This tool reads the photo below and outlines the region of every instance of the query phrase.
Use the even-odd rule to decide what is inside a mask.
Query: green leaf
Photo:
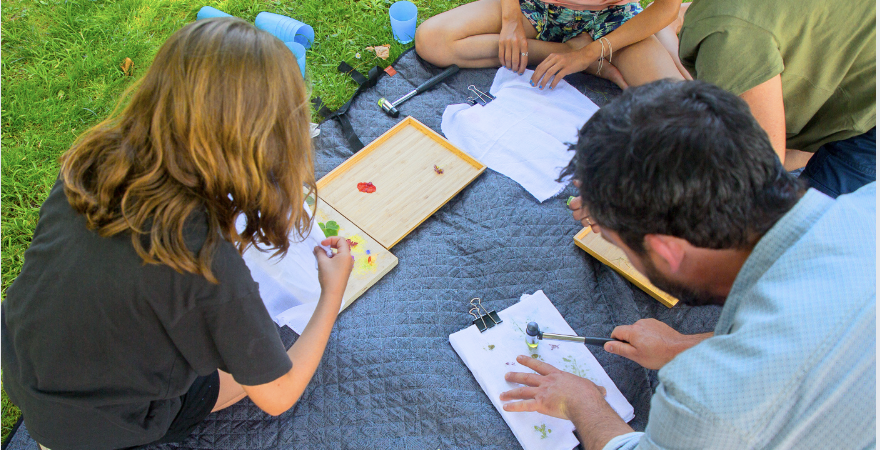
[[[323,233],[324,233],[325,237],[338,236],[339,225],[334,221],[329,221],[325,223],[318,223],[319,226]]]

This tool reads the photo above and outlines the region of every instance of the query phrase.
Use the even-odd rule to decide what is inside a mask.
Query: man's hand
[[[503,405],[506,411],[519,412],[529,412],[534,411],[547,415],[572,421],[572,416],[577,414],[572,408],[584,408],[593,409],[593,405],[610,407],[604,399],[606,390],[587,379],[560,370],[548,364],[527,356],[522,355],[517,357],[517,362],[537,372],[537,374],[530,373],[510,372],[504,376],[507,381],[527,385],[501,394],[500,399],[504,401],[513,400],[523,400]]]
[[[679,333],[666,324],[655,319],[642,319],[631,325],[618,326],[611,332],[611,337],[623,342],[608,342],[603,346],[606,351],[630,359],[648,369],[658,370],[680,353],[694,346],[713,335],[712,333],[708,333],[693,335],[686,335]]]
[[[590,64],[597,60],[600,55],[595,50],[596,46],[589,44],[580,49],[564,53],[552,53],[542,62],[537,66],[531,79],[532,84],[542,89],[549,84],[552,90],[566,76],[570,74],[586,70]]]
[[[500,394],[501,401],[522,400],[505,404],[503,409],[514,412],[536,412],[573,421],[577,430],[583,447],[588,450],[600,449],[614,437],[633,431],[617,414],[605,400],[606,390],[587,379],[560,370],[548,364],[527,356],[522,355],[517,357],[517,362],[537,372],[537,374],[512,372],[507,373],[505,377],[507,381],[527,385]]]

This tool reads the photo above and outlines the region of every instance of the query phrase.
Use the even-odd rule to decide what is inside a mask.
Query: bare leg
[[[684,79],[689,80],[693,79],[689,72],[685,69],[680,60],[679,55],[679,41],[678,36],[683,24],[684,14],[691,3],[683,3],[680,8],[677,19],[669,25],[655,34],[660,43],[666,48]]]
[[[228,407],[243,399],[247,395],[240,384],[236,382],[230,374],[223,371],[218,371],[220,379],[220,390],[217,401],[211,412],[215,412]]]
[[[418,27],[415,38],[416,50],[421,57],[435,65],[444,66],[455,64],[463,68],[497,67],[501,65],[498,55],[499,51],[498,43],[501,30],[501,0],[479,0],[458,7],[430,18]],[[604,63],[601,75],[623,88],[665,78],[684,79],[673,60],[657,39],[652,36],[645,40],[614,52],[614,65]],[[537,65],[552,53],[563,53],[580,48],[593,41],[585,32],[565,43],[555,43],[536,40],[537,32],[525,16],[521,16],[528,41],[528,56],[530,65]],[[595,74],[599,63],[593,63],[587,72]]]
[[[435,65],[444,66],[455,64],[463,68],[499,67],[501,63],[499,59],[499,34],[501,30],[501,0],[479,0],[455,8],[430,18],[418,27],[415,38],[416,51],[421,57]],[[528,56],[530,65],[538,64],[550,54],[570,51],[570,47],[564,44],[536,40],[537,32],[525,16],[521,16],[528,43]]]
[[[652,35],[641,41],[619,50],[614,50],[612,62],[620,71],[628,86],[636,86],[661,79],[683,80],[684,78],[668,52],[656,37]]]

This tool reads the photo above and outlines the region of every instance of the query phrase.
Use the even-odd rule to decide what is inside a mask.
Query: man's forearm
[[[628,433],[633,432],[633,429],[621,419],[613,409],[606,403],[605,407],[601,408],[598,412],[591,413],[588,411],[572,411],[569,416],[576,428],[577,434],[584,450],[600,450],[614,437]]]
[[[697,345],[703,341],[714,336],[714,332],[707,332],[709,333],[704,333],[689,335],[684,335],[679,348],[677,354],[680,353]]]

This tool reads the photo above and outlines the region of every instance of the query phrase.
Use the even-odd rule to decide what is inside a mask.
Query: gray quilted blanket
[[[479,296],[487,308],[501,310],[517,302],[521,295],[542,289],[578,334],[607,336],[615,326],[652,316],[685,333],[712,331],[721,308],[711,306],[666,308],[574,245],[573,237],[582,227],[572,219],[563,201],[576,192],[571,186],[557,197],[540,204],[518,184],[489,169],[391,250],[399,259],[399,265],[340,315],[318,371],[297,406],[277,417],[268,416],[247,400],[210,416],[184,443],[149,447],[160,449],[516,449],[520,445],[448,342],[448,335],[469,325],[468,300]],[[448,104],[465,102],[471,84],[487,92],[496,70],[463,70],[445,82],[400,106],[401,118],[393,120],[377,110],[377,98],[397,99],[441,70],[421,62],[411,50],[394,63],[398,75],[382,77],[376,86],[361,93],[352,103],[348,116],[360,138],[366,145],[408,114],[439,132],[442,113]],[[591,347],[598,360],[635,409],[634,429],[644,430],[657,374],[625,359]],[[336,121],[325,121],[315,142],[318,177],[325,174],[352,155]],[[621,92],[612,84],[591,76],[573,75],[566,79],[600,106]],[[9,442],[9,450],[37,448],[22,425]],[[290,346],[297,336],[287,327],[280,330],[284,342]]]

